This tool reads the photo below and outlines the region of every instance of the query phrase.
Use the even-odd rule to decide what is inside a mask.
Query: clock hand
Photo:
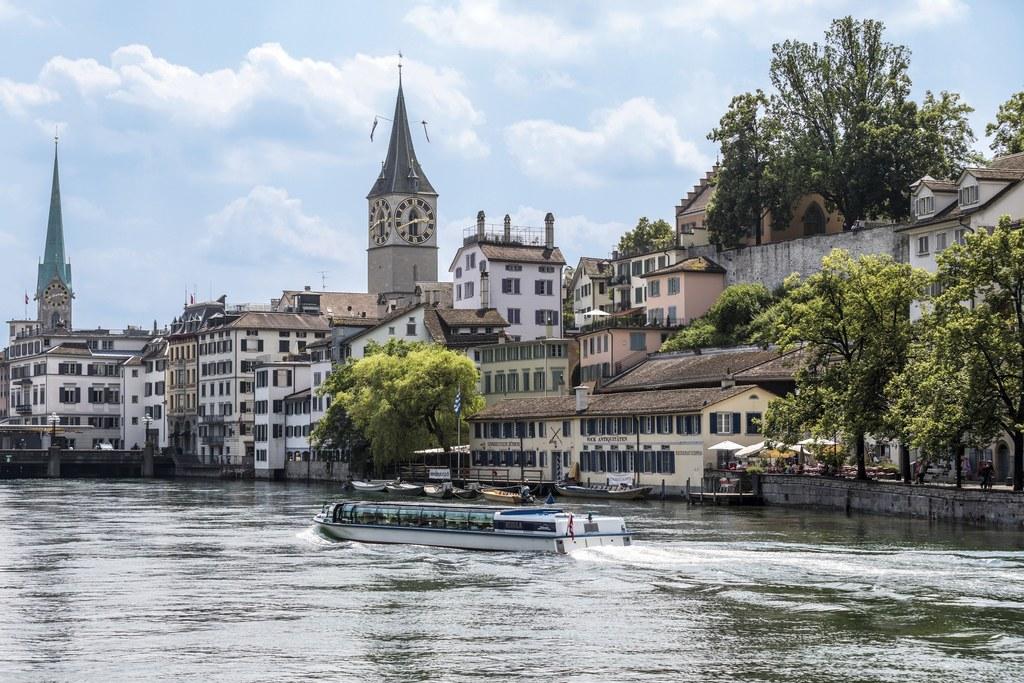
[[[398,225],[397,228],[400,229],[408,226],[414,223],[418,223],[429,222],[429,219],[424,217],[425,218],[419,218],[411,220],[406,223]]]

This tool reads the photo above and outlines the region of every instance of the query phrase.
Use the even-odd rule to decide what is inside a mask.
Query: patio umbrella
[[[584,317],[600,317],[609,316],[610,314],[606,312],[599,309],[592,309],[581,314]]]
[[[734,442],[727,440],[716,444],[709,447],[709,450],[736,451],[743,449],[743,446]]]
[[[738,457],[748,457],[759,453],[766,448],[766,442],[762,441],[740,449],[734,454]]]
[[[837,445],[837,442],[827,439],[808,438],[798,442],[798,445],[805,446],[832,446]]]

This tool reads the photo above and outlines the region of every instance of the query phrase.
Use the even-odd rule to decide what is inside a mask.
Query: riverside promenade
[[[985,490],[974,484],[958,489],[951,485],[934,483],[909,485],[898,481],[884,480],[861,481],[841,478],[799,475],[768,474],[759,476],[756,486],[765,505],[814,507],[841,511],[959,522],[990,526],[1024,529],[1024,494],[1014,492],[1004,485]]]

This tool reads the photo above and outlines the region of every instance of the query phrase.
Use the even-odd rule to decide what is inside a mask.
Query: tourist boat
[[[352,481],[351,484],[354,490],[361,492],[384,492],[386,483],[382,481],[377,482],[369,481]]]
[[[551,551],[564,554],[577,549],[600,546],[627,546],[631,544],[631,534],[621,517],[586,515],[577,515],[553,508],[524,509],[494,506],[477,506],[437,503],[348,501],[325,504],[313,520],[316,531],[331,540],[376,543],[407,544],[467,549],[502,551]]]
[[[393,482],[389,482],[385,484],[385,490],[389,493],[393,494],[415,496],[422,495],[424,492],[424,487],[420,485],[397,481]]]
[[[576,485],[556,485],[555,490],[561,496],[575,498],[593,498],[604,499],[637,500],[646,499],[651,493],[654,487],[629,486],[592,487]]]
[[[534,503],[535,499],[530,492],[528,487],[524,486],[520,490],[516,491],[494,488],[484,488],[480,490],[480,495],[487,500],[508,505],[525,505]]]

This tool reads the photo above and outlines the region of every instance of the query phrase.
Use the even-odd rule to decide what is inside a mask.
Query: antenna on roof
[[[326,278],[328,274],[328,270],[327,272],[322,270],[317,272],[321,275],[322,291],[326,291]]]

